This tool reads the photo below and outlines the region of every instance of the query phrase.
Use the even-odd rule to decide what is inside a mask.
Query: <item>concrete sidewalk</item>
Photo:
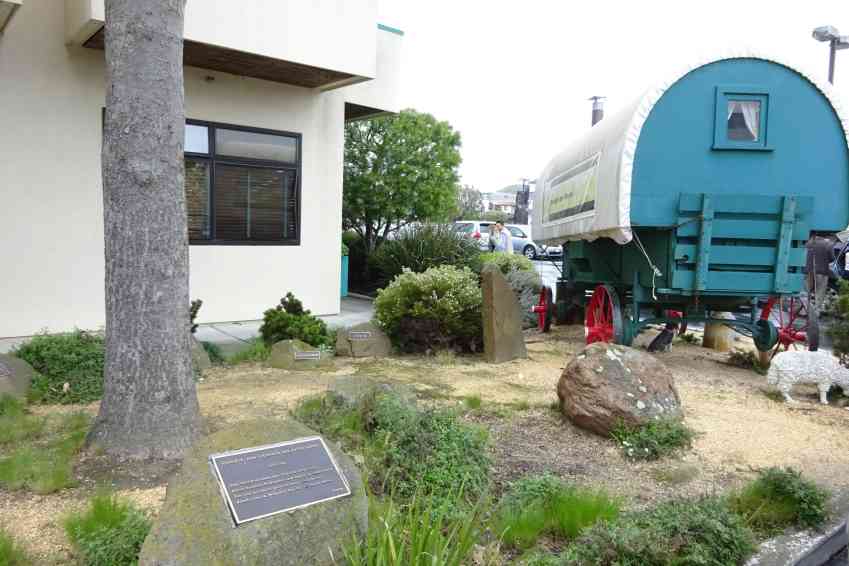
[[[244,348],[249,341],[259,336],[259,329],[262,323],[261,319],[250,321],[241,321],[203,324],[199,325],[195,333],[196,338],[201,341],[214,343],[220,347],[225,355],[229,355]],[[354,297],[341,298],[341,310],[339,314],[321,316],[317,317],[324,320],[331,329],[340,328],[370,321],[374,313],[372,301],[364,298]]]

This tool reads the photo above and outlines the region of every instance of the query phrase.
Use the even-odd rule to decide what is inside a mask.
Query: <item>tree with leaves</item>
[[[193,442],[201,427],[190,352],[189,275],[187,220],[184,185],[183,147],[184,143],[183,35],[185,0],[105,0],[106,107],[103,132],[102,167],[104,202],[106,324],[104,396],[89,439],[110,454],[133,458],[179,458]]]
[[[404,109],[399,115],[379,117],[347,124],[345,132],[346,141],[344,167],[343,228],[354,230],[363,240],[367,254],[373,252],[380,241],[386,238],[393,232],[413,222],[448,220],[454,211],[458,188],[458,167],[460,163],[460,135],[446,122],[437,120],[429,114]]]
[[[477,219],[484,213],[484,206],[481,192],[471,185],[465,185],[458,191],[456,219]]]

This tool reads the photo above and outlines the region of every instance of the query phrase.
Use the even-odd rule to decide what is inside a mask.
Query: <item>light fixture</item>
[[[829,82],[833,84],[836,51],[849,48],[849,36],[841,36],[839,30],[833,26],[821,26],[814,29],[811,36],[818,41],[823,42],[828,42],[830,46],[829,69],[828,74]]]

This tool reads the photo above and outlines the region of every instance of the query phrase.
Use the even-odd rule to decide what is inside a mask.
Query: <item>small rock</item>
[[[30,387],[31,381],[34,375],[34,370],[27,362],[15,356],[4,354],[0,354],[0,395],[5,394],[11,395],[20,399],[25,399]]]

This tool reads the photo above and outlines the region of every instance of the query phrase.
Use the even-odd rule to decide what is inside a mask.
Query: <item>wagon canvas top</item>
[[[837,231],[845,229],[849,214],[849,110],[837,98],[831,86],[773,56],[753,51],[742,51],[689,63],[596,125],[552,159],[538,178],[537,203],[533,212],[533,239],[548,244],[608,237],[624,245],[632,240],[632,227],[674,227],[681,193],[813,196],[818,205],[812,216],[820,223],[811,229]]]

